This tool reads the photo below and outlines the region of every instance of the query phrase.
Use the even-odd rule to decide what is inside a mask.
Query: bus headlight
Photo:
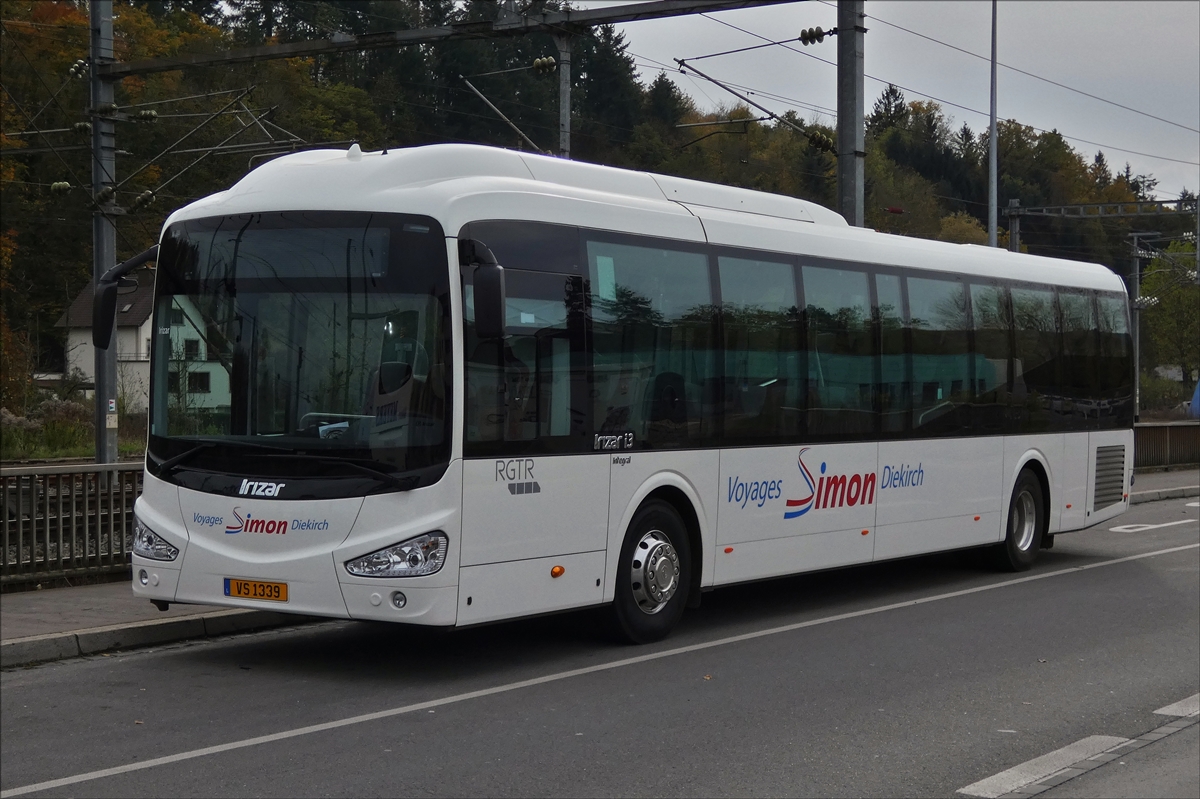
[[[162,561],[174,561],[178,555],[179,550],[143,524],[135,514],[134,519],[133,550],[135,554],[145,558]]]
[[[435,573],[443,566],[448,545],[448,538],[442,532],[434,532],[412,538],[400,543],[347,562],[344,567],[354,576],[387,578],[431,575]]]

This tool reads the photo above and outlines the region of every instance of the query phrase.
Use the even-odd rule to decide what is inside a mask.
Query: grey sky
[[[1200,1],[1124,2],[1004,0],[998,6],[998,61],[1193,129],[1187,130],[1083,96],[1001,67],[998,72],[998,116],[1043,129],[1056,129],[1089,160],[1101,149],[1114,171],[1129,161],[1135,173],[1149,173],[1159,179],[1158,195],[1166,199],[1200,187],[1200,55]],[[866,80],[867,112],[888,81],[907,88],[907,99],[922,99],[918,92],[983,112],[979,114],[942,103],[955,128],[966,122],[977,132],[986,129],[989,94],[989,63],[889,26],[886,21],[987,57],[990,51],[990,3],[985,0],[866,0],[867,26],[865,72],[884,81]],[[803,28],[836,26],[836,4],[831,0],[811,1],[688,17],[632,23],[621,27],[647,83],[658,73],[657,61],[675,67],[673,61],[763,42],[716,21],[720,20],[774,40],[797,37]],[[779,114],[793,107],[805,118],[833,124],[836,67],[778,46],[696,62],[708,75],[805,103],[805,108],[760,95],[755,98]],[[669,74],[705,111],[736,100],[702,79]],[[827,38],[823,44],[794,48],[836,63],[836,41]],[[629,0],[588,0],[576,6],[608,6]]]

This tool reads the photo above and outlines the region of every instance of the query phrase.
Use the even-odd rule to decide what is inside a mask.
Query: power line
[[[746,91],[751,94],[768,98],[797,108],[832,117],[836,122],[836,110],[814,104],[801,101],[771,92],[728,81],[723,81],[728,85]],[[652,67],[663,71],[690,77],[676,66],[667,65],[655,59],[630,52],[633,57],[649,63],[640,66]]]
[[[1090,98],[1146,117],[1196,133],[1200,133],[1200,129],[1195,128],[1143,111],[1122,104],[1068,85],[998,61],[998,66]],[[990,61],[989,57],[975,53],[966,49],[918,32],[869,14],[869,18],[886,25],[957,51],[981,60]],[[834,4],[821,0],[826,5]]]
[[[1040,133],[1054,133],[1064,138],[1120,152],[1128,153],[1145,157],[1200,167],[1200,162],[1191,161],[1136,151],[1065,134],[1055,130],[1051,131],[1030,125],[1028,127]],[[866,73],[865,77],[880,83],[892,85],[907,92],[982,116],[990,116],[989,113],[921,92]],[[700,16],[729,27],[764,41],[773,41],[769,38],[708,15],[701,12]],[[807,52],[779,43],[783,48],[836,67],[836,63]]]

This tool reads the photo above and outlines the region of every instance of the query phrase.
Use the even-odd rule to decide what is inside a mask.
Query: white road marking
[[[1200,714],[1200,694],[1195,694],[1187,698],[1154,711],[1155,714],[1185,717]]]
[[[0,791],[0,799],[18,796],[147,769],[225,752],[336,729],[486,697],[680,655],[776,635],[806,628],[900,609],[1113,565],[1200,548],[1200,543],[1175,547],[1007,580],[1002,582],[795,623],[557,673],[370,713],[207,747]]]
[[[1191,503],[1186,503],[1186,507],[1195,507],[1200,508],[1200,502],[1189,502]]]
[[[959,794],[993,799],[1045,778],[1075,763],[1113,748],[1126,742],[1130,739],[1110,736],[1089,736],[1065,747],[1033,759],[958,790]]]
[[[1109,529],[1114,532],[1127,533],[1137,532],[1168,527],[1183,524],[1196,524],[1198,520],[1192,519],[1186,519],[1158,524],[1133,524],[1114,527]]]

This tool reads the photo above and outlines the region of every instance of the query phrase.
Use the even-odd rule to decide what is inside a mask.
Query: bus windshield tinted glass
[[[386,478],[446,463],[449,454],[450,328],[445,238],[436,222],[424,217],[342,212],[290,212],[232,216],[177,223],[164,236],[158,267],[153,350],[149,449],[152,467],[172,460],[170,468],[323,477],[377,473]]]

